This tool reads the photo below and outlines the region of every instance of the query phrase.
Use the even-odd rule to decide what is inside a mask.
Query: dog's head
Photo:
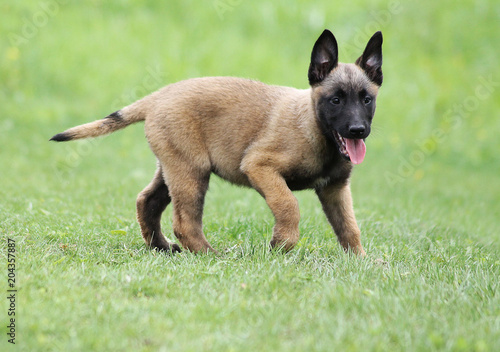
[[[344,64],[338,62],[338,49],[335,37],[329,30],[325,30],[318,39],[313,47],[308,75],[309,80],[312,90],[312,99],[317,117],[321,128],[324,134],[337,145],[340,154],[355,164],[363,162],[366,150],[364,140],[370,134],[372,121],[375,111],[376,97],[383,80],[382,69],[382,32],[376,32],[369,41],[362,55],[356,60],[355,64]]]

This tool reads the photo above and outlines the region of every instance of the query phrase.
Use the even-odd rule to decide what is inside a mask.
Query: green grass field
[[[0,349],[24,351],[500,351],[500,159],[500,77],[497,61],[500,55],[500,4],[495,0],[473,1],[352,1],[342,6],[335,2],[215,0],[207,1],[90,1],[46,0],[1,3],[0,40],[0,223],[2,267],[1,279]],[[324,28],[332,29],[339,43],[341,61],[352,62],[359,56],[373,31],[384,31],[384,82],[379,95],[373,133],[367,140],[367,158],[355,168],[352,179],[354,205],[368,257],[364,260],[344,255],[312,191],[297,192],[301,210],[301,239],[295,251],[285,255],[267,251],[274,220],[263,199],[253,190],[238,188],[213,177],[206,201],[204,227],[208,240],[221,252],[221,256],[183,254],[168,256],[145,249],[135,217],[135,197],[152,177],[156,166],[140,124],[98,140],[59,144],[47,142],[52,135],[72,126],[98,119],[167,84],[190,77],[220,75],[248,77],[268,83],[307,88],[307,71],[312,45]],[[15,345],[9,344],[8,239],[16,240]],[[164,232],[173,240],[170,207],[163,217]]]

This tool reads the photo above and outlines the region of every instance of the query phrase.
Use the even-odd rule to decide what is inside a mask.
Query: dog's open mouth
[[[360,164],[364,159],[366,152],[366,146],[363,139],[350,139],[342,137],[336,130],[332,130],[332,134],[333,134],[338,146],[340,153],[345,157],[355,164]]]

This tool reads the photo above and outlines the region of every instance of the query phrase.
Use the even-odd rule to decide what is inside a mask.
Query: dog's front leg
[[[274,168],[266,166],[252,168],[246,172],[251,184],[265,199],[275,218],[275,225],[273,231],[273,236],[270,244],[272,248],[282,248],[286,251],[292,250],[299,238],[299,224],[300,216],[298,202],[291,191],[288,187],[284,179]]]
[[[356,222],[352,202],[350,187],[348,182],[340,185],[330,185],[316,191],[321,202],[327,218],[335,232],[339,241],[343,248],[347,251],[351,250],[358,255],[365,256],[366,254],[361,244],[360,235],[360,231]]]

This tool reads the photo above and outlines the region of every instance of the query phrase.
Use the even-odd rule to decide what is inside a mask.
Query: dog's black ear
[[[325,29],[314,45],[311,56],[311,60],[308,74],[309,84],[312,85],[319,83],[324,80],[329,73],[338,65],[338,49],[337,42],[333,34],[329,30]]]
[[[383,80],[382,68],[382,44],[383,40],[382,33],[379,31],[372,36],[367,45],[361,57],[356,60],[356,64],[362,68],[366,73],[369,78],[375,83],[380,86]]]

